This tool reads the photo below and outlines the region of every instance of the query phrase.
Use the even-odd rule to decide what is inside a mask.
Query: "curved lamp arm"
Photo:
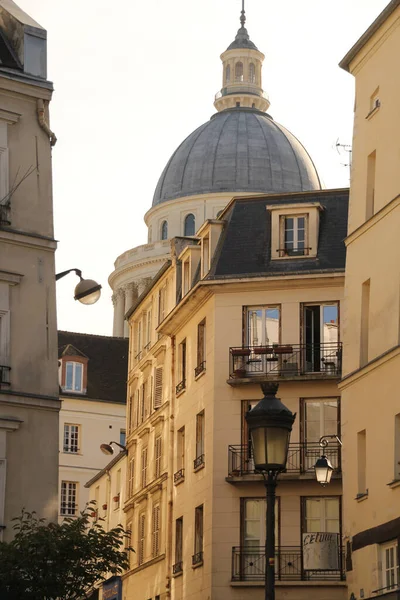
[[[340,438],[337,435],[333,434],[331,435],[325,435],[321,437],[319,441],[319,445],[323,448],[326,448],[324,447],[328,446],[329,442],[328,440],[336,440],[342,447],[342,442]]]
[[[73,268],[60,273],[56,274],[56,281],[57,281],[65,276],[70,273],[74,271],[79,278],[82,279],[82,271],[78,269],[74,268],[76,269]]]

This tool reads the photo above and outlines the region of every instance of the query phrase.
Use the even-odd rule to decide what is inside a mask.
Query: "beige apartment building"
[[[340,402],[338,383],[341,376],[341,304],[344,296],[345,238],[347,228],[348,190],[332,190],[267,195],[234,199],[217,220],[207,220],[194,236],[173,239],[170,258],[129,312],[130,346],[128,389],[127,477],[125,511],[135,550],[129,571],[123,576],[123,598],[139,600],[215,600],[224,599],[251,600],[264,598],[265,491],[262,476],[255,472],[244,414],[262,398],[260,382],[279,382],[278,396],[297,415],[292,435],[286,472],[278,479],[276,513],[276,577],[277,599],[339,600],[347,598],[342,547],[341,451],[337,443],[330,443],[326,451],[336,470],[329,488],[322,488],[315,480],[313,467],[321,452],[319,442],[321,435],[340,435]],[[331,564],[308,563],[302,548],[305,535],[318,532],[336,533],[336,547]]]
[[[110,459],[100,451],[100,445],[112,441],[124,447],[126,434],[126,402],[128,351],[128,339],[122,338],[58,331],[58,344],[60,396],[62,402],[59,427],[59,523],[65,518],[78,515],[89,499],[89,491],[85,484],[105,467]]]
[[[57,376],[57,341],[54,256],[56,245],[54,238],[53,221],[51,147],[57,141],[49,128],[49,103],[54,89],[46,74],[46,31],[11,0],[0,0],[0,326],[0,539],[9,540],[13,535],[11,519],[19,514],[23,507],[53,520],[57,518],[58,444],[58,415],[60,407]]]
[[[353,160],[347,245],[344,335],[344,351],[343,380],[341,384],[344,482],[344,533],[348,550],[347,575],[350,597],[354,599],[383,597],[388,600],[399,599],[400,479],[400,411],[398,377],[400,366],[400,300],[399,295],[400,253],[399,244],[400,222],[400,182],[399,159],[400,120],[399,115],[400,89],[400,75],[396,65],[400,47],[400,1],[392,0],[341,62],[341,66],[354,76],[356,88],[353,147]]]

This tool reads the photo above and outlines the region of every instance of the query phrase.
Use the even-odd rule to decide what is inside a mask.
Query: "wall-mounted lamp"
[[[56,274],[56,281],[57,281],[71,272],[75,272],[80,279],[80,281],[75,288],[74,299],[79,300],[82,304],[89,305],[96,303],[99,299],[101,294],[101,287],[103,287],[94,280],[86,279],[82,278],[82,274],[81,270],[77,269],[69,269],[69,270]]]
[[[316,462],[314,467],[317,481],[324,487],[330,483],[331,479],[334,469],[330,461],[324,453]],[[320,438],[319,442],[320,446],[324,449],[329,445],[329,439],[335,439],[342,447],[342,442],[340,438],[336,435],[325,435]]]
[[[102,444],[101,443],[100,448],[103,453],[107,455],[113,455],[114,453],[114,448],[112,447],[112,443],[120,447],[121,451],[125,451],[126,453],[126,446],[122,445],[117,442],[111,441],[110,442],[109,444]]]

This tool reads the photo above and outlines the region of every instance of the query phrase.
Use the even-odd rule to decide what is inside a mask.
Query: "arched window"
[[[193,214],[189,214],[185,217],[184,224],[184,235],[187,236],[194,236],[195,234],[195,218]]]
[[[243,64],[242,62],[238,62],[235,66],[235,81],[238,82],[242,82],[243,80]]]
[[[168,238],[168,225],[167,221],[163,221],[161,227],[161,240],[167,240]]]
[[[231,71],[230,65],[227,65],[226,70],[226,75],[225,82],[227,85],[230,81]]]
[[[255,65],[252,63],[250,63],[249,68],[249,81],[250,83],[254,83],[256,82]]]

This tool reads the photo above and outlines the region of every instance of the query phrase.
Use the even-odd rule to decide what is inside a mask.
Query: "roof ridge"
[[[109,339],[128,340],[129,339],[122,336],[117,336],[98,334],[75,332],[64,330],[58,330],[58,333],[65,334],[76,335],[88,337],[93,337]]]

